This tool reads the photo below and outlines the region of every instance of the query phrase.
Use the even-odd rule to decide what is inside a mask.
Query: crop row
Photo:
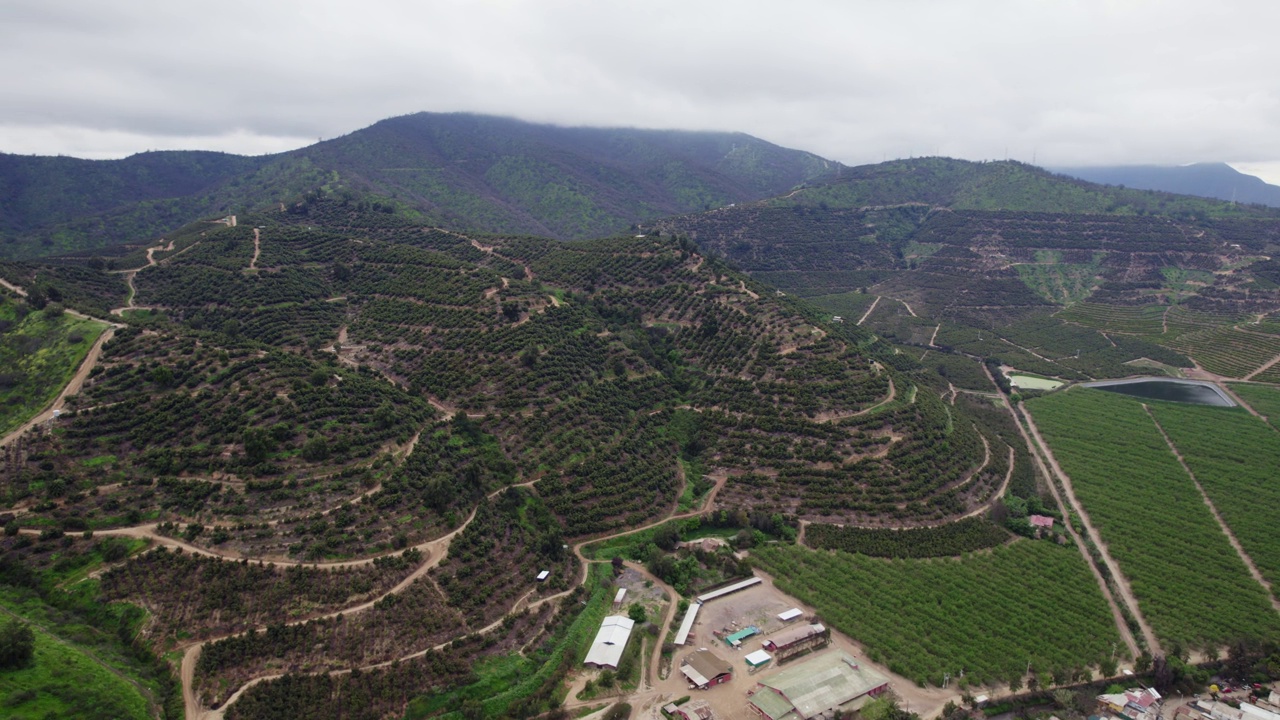
[[[1228,326],[1185,334],[1170,344],[1195,358],[1208,371],[1229,377],[1242,378],[1280,354],[1280,336],[1271,336],[1253,332],[1245,332]]]
[[[1077,494],[1131,584],[1142,611],[1161,640],[1179,643],[1184,647],[1215,648],[1241,636],[1276,636],[1280,631],[1280,616],[1273,612],[1261,586],[1253,580],[1140,402],[1110,393],[1088,389],[1059,393],[1030,401],[1028,405]]]
[[[1163,318],[1166,308],[1158,305],[1123,306],[1081,302],[1070,306],[1059,312],[1056,317],[1106,331],[1120,332],[1150,336],[1157,336],[1163,333]]]
[[[974,517],[939,526],[899,530],[864,528],[823,524],[812,524],[806,530],[806,543],[816,549],[835,549],[877,557],[917,558],[954,556],[1003,544],[1012,538],[1007,531],[984,518]]]
[[[983,553],[956,559],[914,560],[885,560],[835,551],[823,552],[792,546],[768,545],[753,552],[754,560],[776,577],[780,588],[816,608],[821,617],[865,646],[870,658],[921,684],[941,685],[945,673],[957,679],[962,671],[972,685],[1020,680],[1030,664],[1034,672],[1062,672],[1100,664],[1110,657],[1119,638],[1104,601],[1082,558],[1072,549],[1041,542],[1018,542]]]
[[[1275,482],[1276,469],[1280,467],[1280,434],[1260,420],[1240,410],[1156,402],[1151,407],[1152,412],[1247,553],[1257,565],[1260,571],[1273,585],[1280,582],[1280,525],[1275,522],[1275,509],[1280,503],[1280,484]]]

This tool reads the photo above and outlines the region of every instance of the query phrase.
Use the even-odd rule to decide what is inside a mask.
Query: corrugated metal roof
[[[799,608],[793,608],[778,614],[778,618],[784,622],[788,622],[800,617],[803,613]]]
[[[696,668],[690,665],[684,665],[680,668],[682,673],[686,676],[693,685],[700,688],[705,686],[709,683],[709,679]]]
[[[623,616],[608,616],[604,620],[600,629],[583,663],[604,666],[610,666],[616,668],[621,658],[634,623],[631,619]]]
[[[749,702],[763,712],[766,717],[777,720],[796,716],[792,704],[771,688],[763,687],[749,698]]]
[[[801,717],[807,718],[844,704],[888,682],[886,677],[860,664],[851,656],[841,651],[826,653],[760,681],[761,685],[775,689],[789,700]]]
[[[758,650],[748,654],[744,658],[747,663],[754,667],[769,662],[773,657],[763,650]]]
[[[685,644],[691,631],[697,615],[701,607],[701,603],[695,603],[689,607],[674,639],[674,644],[681,645]]]
[[[753,577],[704,594],[697,597],[698,602],[705,602],[752,586],[763,582],[759,577]]]
[[[717,676],[732,672],[732,665],[728,662],[717,656],[709,650],[700,650],[689,655],[685,660],[686,665],[693,668],[702,676],[708,680],[713,679]]]
[[[766,642],[771,643],[778,647],[785,647],[813,636],[821,634],[827,630],[821,623],[814,623],[788,629],[775,634],[769,637]]]

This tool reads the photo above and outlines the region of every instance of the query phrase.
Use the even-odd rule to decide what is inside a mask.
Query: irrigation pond
[[[1236,403],[1222,389],[1210,382],[1181,379],[1145,377],[1120,380],[1113,380],[1085,383],[1084,386],[1146,399],[1179,402],[1220,407],[1235,407]]]

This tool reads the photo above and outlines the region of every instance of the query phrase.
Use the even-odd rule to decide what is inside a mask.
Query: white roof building
[[[697,602],[703,603],[747,588],[762,583],[761,577],[753,577],[697,596]]]
[[[604,620],[583,663],[594,668],[609,667],[616,670],[634,625],[634,621],[627,617],[621,616],[608,616]]]
[[[692,629],[698,613],[701,607],[701,602],[690,605],[678,630],[674,640],[674,645],[684,645],[687,641]]]

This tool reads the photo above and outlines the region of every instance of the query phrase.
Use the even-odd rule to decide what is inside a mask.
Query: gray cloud
[[[1216,160],[1261,164],[1280,160],[1280,94],[1270,73],[1280,65],[1280,48],[1268,37],[1280,19],[1280,5],[1263,0],[1209,3],[1191,0],[1048,3],[1019,0],[898,0],[689,3],[672,0],[460,0],[425,2],[219,2],[10,0],[0,7],[0,60],[9,71],[0,80],[0,151],[110,157],[152,148],[202,147],[250,153],[276,151],[354,130],[388,116],[422,110],[491,112],[556,123],[737,130],[849,163],[935,153],[978,159],[1008,156],[1053,165],[1132,162],[1171,163]]]

